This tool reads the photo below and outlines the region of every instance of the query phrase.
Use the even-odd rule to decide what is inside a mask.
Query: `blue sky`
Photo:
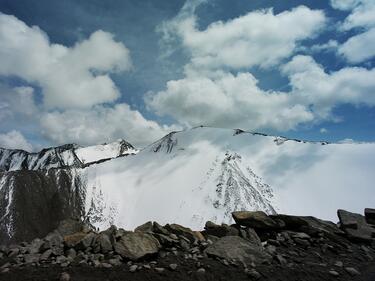
[[[221,127],[240,128],[303,139],[337,141],[344,139],[375,141],[375,53],[371,50],[375,43],[375,4],[369,0],[317,1],[245,1],[241,0],[141,1],[116,0],[104,1],[40,1],[0,0],[0,60],[4,62],[0,69],[0,146],[37,150],[43,146],[73,142],[86,145],[124,138],[141,147],[171,131],[201,124]]]

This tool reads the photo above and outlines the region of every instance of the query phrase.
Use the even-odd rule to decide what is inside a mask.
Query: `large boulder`
[[[368,224],[370,224],[375,225],[375,209],[370,208],[366,208],[364,212],[365,214],[365,218]]]
[[[65,236],[73,234],[79,232],[83,232],[86,228],[85,224],[81,221],[78,219],[67,219],[65,220],[61,220],[56,230],[63,236]]]
[[[281,226],[278,222],[274,220],[265,213],[261,211],[237,211],[232,213],[232,216],[236,223],[242,226],[247,226],[255,229],[266,230],[270,230],[279,229]]]
[[[344,231],[349,239],[355,242],[366,242],[370,243],[374,241],[375,235],[375,229],[369,225],[366,221],[365,217],[359,214],[353,213],[343,210],[338,210],[337,214],[339,218],[341,227]]]
[[[276,215],[272,215],[270,216],[272,219],[282,221],[284,224],[284,229],[295,231],[300,231],[308,233],[312,235],[316,234],[320,232],[341,235],[345,233],[337,227],[337,225],[332,222],[326,221],[310,216],[297,216],[281,214]]]
[[[141,232],[129,232],[122,236],[119,240],[115,242],[114,247],[115,251],[123,257],[133,260],[137,260],[147,255],[156,254],[159,250],[161,246],[158,240],[150,234]]]
[[[95,234],[93,233],[92,233],[79,232],[74,234],[68,235],[64,237],[64,241],[65,245],[69,248],[75,248],[79,250],[84,250],[92,246],[95,238]]]
[[[261,246],[252,243],[238,236],[226,236],[221,238],[208,247],[204,252],[209,256],[220,258],[228,261],[232,261],[239,262],[246,266],[253,263],[260,264],[271,259],[271,256],[267,254]]]

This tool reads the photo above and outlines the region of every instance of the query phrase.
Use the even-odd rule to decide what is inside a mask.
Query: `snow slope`
[[[118,141],[111,143],[85,147],[75,149],[75,153],[82,163],[84,164],[96,162],[101,160],[115,158],[121,156],[132,154],[136,154],[138,151],[130,144],[124,140],[118,140]]]
[[[199,228],[208,220],[231,223],[230,212],[243,209],[250,210],[263,210],[268,213],[279,212],[313,215],[333,220],[337,208],[346,208],[353,211],[362,211],[364,206],[375,206],[375,199],[371,190],[375,181],[375,144],[328,144],[324,142],[306,142],[234,130],[200,127],[190,130],[172,133],[131,157],[119,158],[97,165],[93,165],[82,171],[87,180],[86,211],[91,217],[95,217],[92,223],[103,229],[112,223],[130,229],[149,220],[155,220],[161,223],[175,222],[195,228]]]

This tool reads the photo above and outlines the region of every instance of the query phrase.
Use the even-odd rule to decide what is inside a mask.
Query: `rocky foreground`
[[[162,226],[155,222],[148,222],[130,232],[114,226],[102,232],[95,231],[78,220],[63,220],[57,229],[42,239],[35,239],[29,243],[23,242],[18,245],[1,246],[0,251],[0,280],[179,280],[375,280],[375,209],[365,209],[365,216],[341,210],[337,211],[340,223],[336,224],[311,217],[280,215],[267,216],[264,212],[249,212],[243,211],[231,213],[236,223],[232,225],[217,225],[211,222],[207,222],[203,231],[195,231],[176,224],[169,224]]]

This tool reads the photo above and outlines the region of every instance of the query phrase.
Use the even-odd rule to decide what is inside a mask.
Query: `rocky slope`
[[[315,281],[320,280],[374,280],[375,274],[375,209],[365,209],[365,216],[341,210],[338,211],[340,225],[308,216],[268,215],[263,212],[236,211],[232,213],[235,223],[231,225],[206,222],[204,230],[195,231],[177,224],[167,224],[163,226],[155,222],[148,222],[130,231],[112,226],[106,230],[98,232],[77,220],[65,220],[52,232],[42,239],[35,239],[31,242],[0,248],[0,280],[97,280],[177,280],[286,280],[290,281],[305,280]]]

